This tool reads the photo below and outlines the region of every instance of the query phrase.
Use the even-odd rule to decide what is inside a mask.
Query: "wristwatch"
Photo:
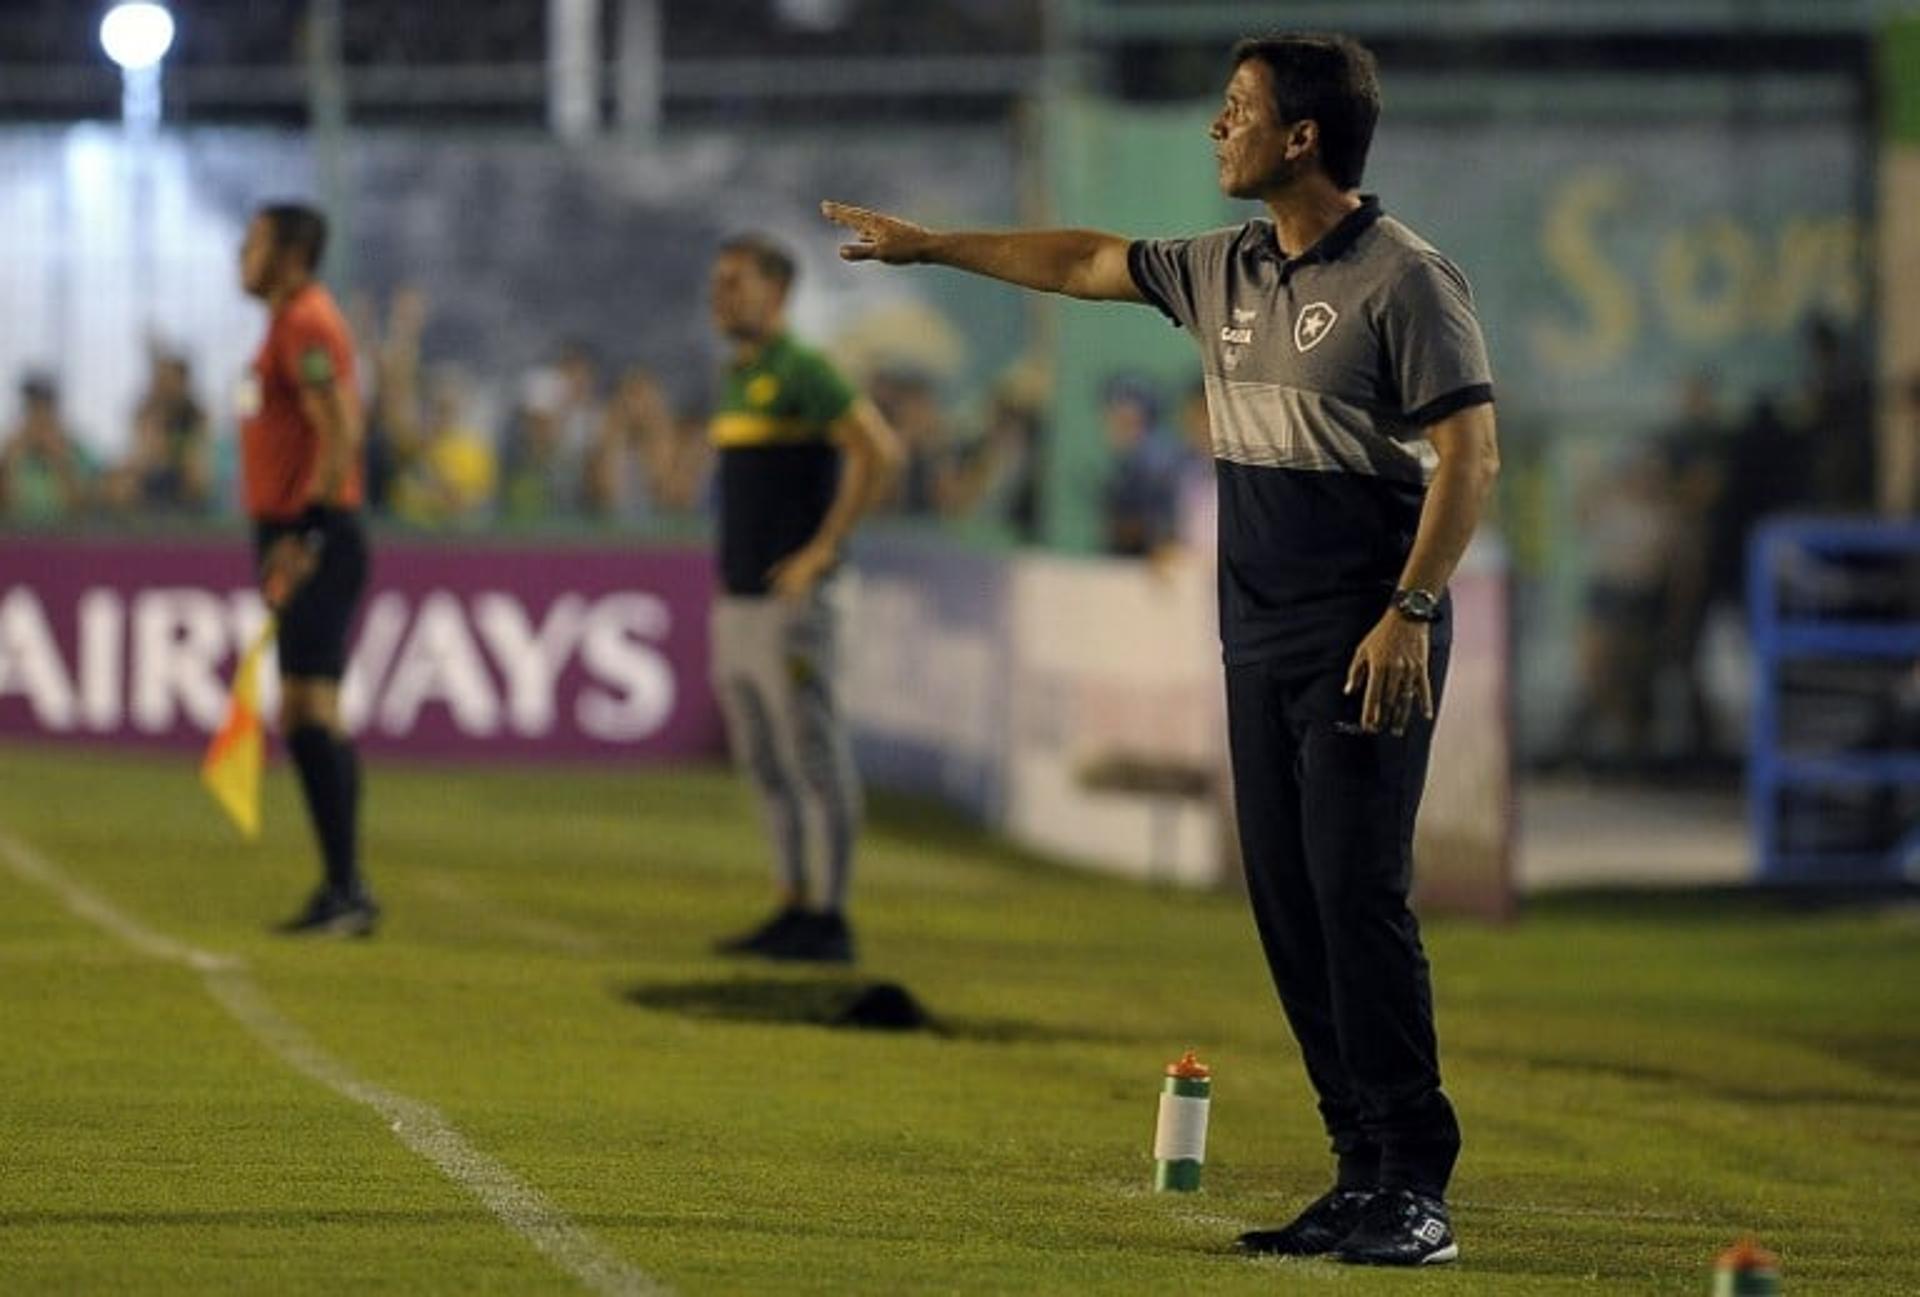
[[[1440,616],[1440,598],[1434,592],[1420,588],[1409,588],[1395,591],[1392,601],[1392,607],[1403,616],[1412,621],[1430,624],[1438,621]]]

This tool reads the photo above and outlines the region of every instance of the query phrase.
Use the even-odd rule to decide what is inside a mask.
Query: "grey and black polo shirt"
[[[1278,246],[1274,224],[1264,219],[1186,239],[1136,241],[1130,248],[1130,272],[1143,295],[1195,338],[1201,348],[1219,490],[1219,571],[1222,639],[1228,665],[1277,660],[1306,672],[1345,666],[1360,638],[1385,610],[1412,545],[1437,456],[1425,435],[1428,426],[1459,410],[1492,400],[1490,368],[1467,282],[1458,268],[1369,198],[1314,246],[1289,260]]]

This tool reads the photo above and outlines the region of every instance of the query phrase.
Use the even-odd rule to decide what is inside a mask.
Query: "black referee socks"
[[[286,740],[300,778],[314,829],[320,845],[328,887],[340,899],[357,899],[364,893],[357,866],[357,821],[360,781],[358,757],[351,743],[323,726],[305,725],[294,730]]]

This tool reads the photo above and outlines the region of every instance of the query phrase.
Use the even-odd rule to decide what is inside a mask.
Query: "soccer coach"
[[[846,260],[939,264],[1081,299],[1152,303],[1193,336],[1202,353],[1219,490],[1220,608],[1237,813],[1255,922],[1338,1159],[1334,1185],[1285,1227],[1242,1235],[1242,1249],[1376,1264],[1429,1265],[1458,1257],[1444,1200],[1461,1135],[1440,1083],[1427,962],[1409,904],[1412,838],[1451,635],[1446,585],[1477,524],[1498,469],[1489,362],[1464,278],[1451,262],[1358,189],[1381,102],[1372,55],[1346,37],[1291,34],[1240,42],[1222,108],[1210,126],[1224,192],[1265,204],[1269,218],[1186,239],[1135,241],[1089,230],[941,233],[868,210],[828,202],[824,214],[853,231]]]
[[[362,423],[350,333],[330,293],[316,278],[328,231],[321,213],[298,203],[262,207],[248,226],[241,253],[242,287],[270,309],[268,332],[248,374],[242,404],[241,462],[246,510],[253,520],[262,592],[278,616],[278,660],[282,683],[282,731],[298,774],[322,857],[325,878],[306,907],[280,928],[291,934],[366,936],[379,917],[359,870],[357,847],[360,771],[357,754],[341,723],[339,700],[350,624],[367,580],[370,559],[359,513],[363,493],[361,459]]]

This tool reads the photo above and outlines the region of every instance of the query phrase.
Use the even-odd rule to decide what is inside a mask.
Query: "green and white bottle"
[[[1212,1084],[1210,1068],[1197,1059],[1193,1050],[1187,1050],[1180,1060],[1167,1066],[1160,1094],[1154,1145],[1156,1191],[1190,1192],[1200,1188],[1202,1168],[1204,1164]]]

